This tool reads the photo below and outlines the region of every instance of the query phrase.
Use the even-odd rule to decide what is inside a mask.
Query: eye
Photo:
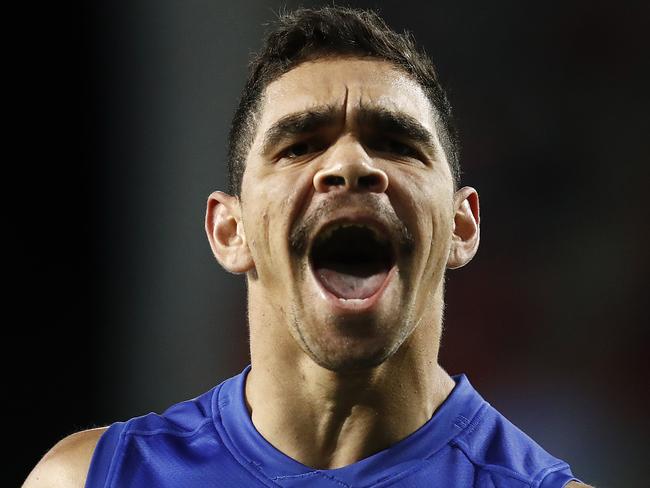
[[[314,152],[317,152],[323,149],[323,145],[315,142],[309,141],[302,141],[292,145],[288,147],[282,152],[280,156],[292,159],[298,158]]]
[[[410,145],[395,139],[385,138],[381,138],[372,142],[371,147],[377,151],[390,153],[402,157],[408,157],[417,159],[421,159],[418,151]]]

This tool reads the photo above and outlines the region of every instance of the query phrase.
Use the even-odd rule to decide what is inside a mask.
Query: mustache
[[[310,237],[314,235],[315,230],[321,222],[328,220],[328,216],[332,215],[340,209],[352,207],[358,208],[362,207],[375,216],[386,225],[388,232],[397,246],[398,252],[403,255],[409,255],[415,251],[415,239],[407,227],[397,216],[392,208],[381,202],[378,198],[365,193],[365,195],[340,195],[333,199],[325,200],[308,216],[292,228],[289,238],[289,248],[291,253],[298,257],[304,257],[307,252]]]

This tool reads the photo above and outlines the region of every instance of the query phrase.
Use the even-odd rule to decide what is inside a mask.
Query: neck
[[[268,337],[270,331],[283,329],[255,322],[256,314],[250,312],[251,330],[251,357],[252,367],[246,382],[246,398],[254,426],[266,440],[283,453],[303,464],[318,469],[333,469],[351,464],[389,447],[414,432],[430,419],[436,409],[453,389],[454,382],[437,363],[438,346],[440,335],[440,319],[421,323],[393,355],[377,367],[351,372],[333,372],[318,365],[308,356],[296,348],[295,343],[288,335]],[[270,318],[267,310],[259,318]]]

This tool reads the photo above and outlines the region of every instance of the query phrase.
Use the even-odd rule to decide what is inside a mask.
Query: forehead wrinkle
[[[347,119],[348,106],[349,94],[349,88],[346,84],[345,87],[345,93],[343,103],[343,125],[344,127]]]
[[[396,97],[385,93],[377,98],[370,95],[370,103],[364,102],[364,98],[368,98],[368,94],[364,95],[363,86],[358,97],[351,94],[357,87],[353,84],[352,90],[345,81],[343,87],[345,91],[340,105],[335,102],[313,105],[284,115],[275,121],[265,132],[261,140],[260,154],[265,156],[271,154],[276,146],[293,137],[310,134],[326,127],[340,124],[344,127],[348,124],[357,126],[357,129],[367,129],[381,132],[391,128],[395,129],[396,135],[407,137],[419,143],[435,157],[439,156],[438,140],[434,122],[431,118],[431,113],[427,109],[427,121],[420,121],[418,116],[410,115],[415,108],[409,103],[404,107],[399,93]],[[407,84],[412,80],[400,80],[399,85]]]

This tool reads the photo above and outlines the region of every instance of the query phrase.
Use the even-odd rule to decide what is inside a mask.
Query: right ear
[[[213,253],[220,264],[226,271],[236,274],[246,273],[254,268],[254,263],[246,238],[241,213],[241,206],[238,198],[216,190],[208,197],[205,221],[205,229]]]

